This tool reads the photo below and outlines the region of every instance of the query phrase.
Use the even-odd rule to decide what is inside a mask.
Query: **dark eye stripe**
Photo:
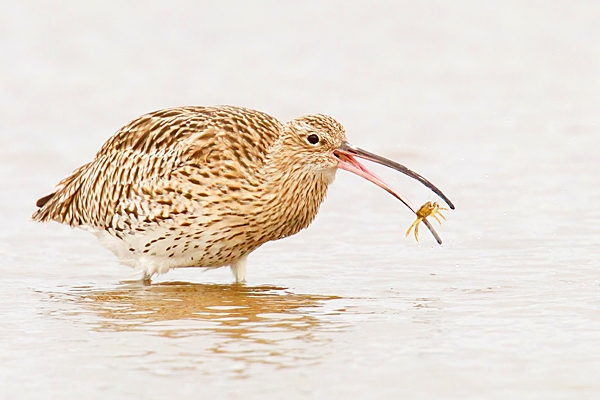
[[[314,144],[312,145],[319,143],[319,136],[315,134],[312,134],[307,137],[307,141],[311,144]]]

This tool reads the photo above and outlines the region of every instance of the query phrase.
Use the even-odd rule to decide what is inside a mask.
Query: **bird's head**
[[[284,134],[282,143],[282,150],[288,160],[298,167],[330,176],[332,180],[338,168],[354,173],[376,184],[400,200],[414,211],[413,207],[387,184],[370,171],[356,159],[360,158],[374,162],[396,170],[420,182],[430,189],[446,202],[450,208],[454,209],[452,202],[433,184],[417,173],[398,163],[354,146],[347,141],[345,130],[341,124],[330,116],[319,114],[312,114],[303,116],[290,121],[284,126]]]
[[[287,155],[293,163],[299,166],[304,170],[308,170],[317,173],[334,176],[337,167],[338,161],[332,154],[346,139],[345,131],[342,125],[332,117],[320,114],[312,114],[303,116],[290,121],[284,126],[284,135],[282,145],[282,149]]]

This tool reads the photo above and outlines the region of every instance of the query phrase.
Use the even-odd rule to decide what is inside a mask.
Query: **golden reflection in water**
[[[327,340],[317,338],[315,331],[333,331],[344,329],[341,324],[333,322],[328,316],[339,314],[344,311],[331,306],[323,307],[330,301],[340,297],[291,293],[285,288],[270,286],[253,287],[238,285],[199,284],[174,282],[146,285],[136,284],[126,284],[110,290],[100,290],[89,287],[73,288],[59,296],[64,299],[65,294],[70,303],[76,303],[100,318],[93,318],[94,330],[115,332],[130,331],[144,332],[164,337],[184,340],[201,336],[203,343],[211,342],[211,347],[207,351],[233,357],[241,361],[275,364],[279,366],[296,365],[302,360],[309,361],[302,349],[309,343],[322,342]]]

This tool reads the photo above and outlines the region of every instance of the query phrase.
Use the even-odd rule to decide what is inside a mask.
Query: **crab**
[[[428,226],[426,218],[431,216],[441,225],[440,216],[443,220],[447,220],[446,219],[441,212],[443,210],[448,210],[448,208],[440,207],[437,202],[430,202],[428,201],[419,208],[416,212],[417,218],[408,229],[406,233],[406,237],[408,237],[413,229],[414,227],[414,235],[417,242],[419,242],[418,234],[419,224],[424,221]]]

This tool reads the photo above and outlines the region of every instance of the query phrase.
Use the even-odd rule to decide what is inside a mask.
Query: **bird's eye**
[[[307,136],[307,141],[311,144],[315,145],[319,143],[319,136],[315,134],[310,134],[312,135]]]

